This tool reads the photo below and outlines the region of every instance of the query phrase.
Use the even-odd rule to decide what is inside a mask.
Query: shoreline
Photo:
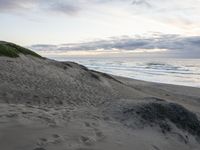
[[[122,59],[116,60],[107,60],[103,61],[103,59],[104,58],[95,60],[95,58],[87,59],[80,59],[82,58],[72,59],[69,58],[65,60],[67,60],[74,61],[78,63],[86,66],[91,69],[114,75],[126,77],[134,79],[142,80],[150,82],[154,82],[167,84],[180,85],[200,88],[199,79],[199,74],[200,72],[198,71],[200,66],[198,65],[199,60],[190,59],[189,61],[185,60],[172,59],[172,61],[166,60],[167,59],[145,60],[140,60],[130,59],[126,60]]]

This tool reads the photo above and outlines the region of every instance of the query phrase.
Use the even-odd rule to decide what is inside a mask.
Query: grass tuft
[[[34,52],[30,50],[25,48],[12,43],[6,42],[4,42],[0,41],[0,56],[12,57],[13,58],[19,57],[19,54],[29,55],[33,55],[31,56],[42,58],[41,56]]]

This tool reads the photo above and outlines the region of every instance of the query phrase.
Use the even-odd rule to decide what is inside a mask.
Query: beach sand
[[[5,150],[181,150],[199,150],[200,144],[200,89],[196,88],[147,82],[109,75],[104,73],[94,71],[73,62],[58,62],[53,60],[21,55],[17,58],[0,57],[0,149]]]

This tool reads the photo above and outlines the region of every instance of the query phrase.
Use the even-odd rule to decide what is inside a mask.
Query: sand
[[[0,57],[0,149],[5,150],[113,150],[170,150],[199,150],[200,144],[200,89],[196,88],[147,82],[114,76],[90,70],[83,66],[72,62],[59,62],[52,60],[21,55],[17,58]]]

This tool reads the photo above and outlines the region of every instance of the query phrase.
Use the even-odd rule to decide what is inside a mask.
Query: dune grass
[[[19,57],[19,54],[30,55],[37,57],[42,58],[41,56],[34,52],[30,50],[17,45],[12,43],[6,42],[1,42],[0,40],[0,56],[12,57],[13,58]]]

